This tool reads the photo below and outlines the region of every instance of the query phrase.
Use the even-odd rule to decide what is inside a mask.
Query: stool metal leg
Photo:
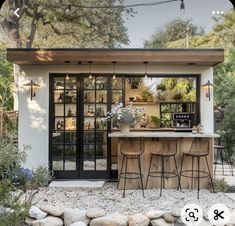
[[[179,176],[179,183],[178,188],[179,190],[179,185],[181,185],[181,178],[182,170],[183,166],[184,154],[182,154],[181,162],[181,166]],[[181,189],[182,191],[182,188]]]
[[[151,168],[153,156],[153,154],[151,154],[150,163],[148,171],[147,179],[146,184],[146,189],[147,189],[149,178],[149,176]]]
[[[160,192],[160,196],[162,196],[163,180],[164,180],[164,157],[163,156],[161,157],[162,163],[161,176],[161,183]]]
[[[198,176],[197,180],[198,178],[198,182],[197,195],[198,200],[199,198],[200,184],[200,171],[199,173],[200,167],[200,157],[196,157],[198,158]]]
[[[192,157],[192,168],[191,181],[191,189],[193,189],[194,185],[193,187],[194,183],[193,184],[194,181],[194,170],[193,172],[194,168],[194,157]]]
[[[139,172],[140,176],[141,186],[144,199],[145,197],[144,190],[143,181],[141,167],[140,155],[138,158]]]
[[[231,173],[232,176],[234,176],[233,169],[233,165],[231,160],[231,156],[228,149],[227,148],[228,155],[228,159]]]
[[[173,156],[174,160],[175,167],[177,175],[178,182],[178,186],[177,190],[181,189],[179,190],[181,191],[182,190],[180,180],[179,174],[176,162],[176,160],[175,156]]]
[[[127,171],[127,167],[128,163],[127,165],[128,159],[128,158],[129,157],[125,156],[126,161],[125,168],[125,174],[124,181],[124,185],[123,198],[125,197],[125,193],[126,183]]]
[[[205,157],[206,161],[209,175],[210,180],[213,192],[214,194],[215,192],[213,183],[212,176],[211,175],[209,166],[208,161],[206,155]]]
[[[223,152],[220,148],[220,154],[221,158],[222,168],[223,176],[224,174],[224,163],[223,156]]]
[[[219,149],[215,148],[216,152],[216,162],[213,164],[215,164],[214,173],[214,178],[216,175],[216,170],[218,162],[218,150]]]
[[[117,190],[119,188],[120,180],[121,180],[120,175],[122,174],[123,168],[125,158],[124,154],[123,156],[121,168],[119,175],[117,187]]]

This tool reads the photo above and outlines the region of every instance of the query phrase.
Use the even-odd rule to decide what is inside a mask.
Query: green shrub
[[[53,177],[53,173],[47,168],[49,167],[44,166],[40,166],[40,167],[35,170],[34,169],[33,176],[33,183],[37,184],[39,186],[48,186],[50,181],[51,181]]]
[[[227,182],[226,182],[224,178],[220,179],[214,179],[213,183],[215,191],[216,192],[227,192],[229,188],[229,186]]]
[[[0,157],[1,155],[0,162],[0,179],[11,179],[21,167],[24,162],[25,162],[26,158],[26,151],[30,149],[30,146],[23,146],[22,150],[18,148],[18,146],[16,142],[17,139],[15,131],[11,133],[9,133],[7,137],[3,137],[0,141]]]
[[[21,197],[23,193],[21,192],[17,192],[14,187],[12,182],[9,180],[5,179],[0,181],[0,226],[21,226],[25,219],[28,213],[29,208],[31,203],[24,200],[23,201]]]

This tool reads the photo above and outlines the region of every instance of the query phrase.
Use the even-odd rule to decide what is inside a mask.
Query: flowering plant
[[[132,103],[131,103],[127,106],[125,107],[124,108],[122,103],[118,103],[111,111],[107,113],[107,115],[105,119],[107,121],[113,119],[120,123],[126,123],[130,125],[134,124],[137,121],[140,114],[143,110],[143,108],[137,107],[134,110],[132,107]]]

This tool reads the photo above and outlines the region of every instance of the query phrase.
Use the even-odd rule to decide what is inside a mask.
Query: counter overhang
[[[153,137],[160,138],[216,138],[221,137],[217,134],[212,133],[194,134],[190,132],[186,133],[188,132],[131,132],[127,133],[119,132],[114,132],[107,135],[112,138],[129,138],[127,137],[133,138],[137,137],[138,138],[155,138]]]

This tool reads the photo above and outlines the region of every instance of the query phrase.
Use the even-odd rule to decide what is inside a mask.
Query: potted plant
[[[144,110],[142,108],[138,107],[137,106],[134,110],[132,107],[132,104],[129,105],[125,107],[124,108],[122,103],[118,103],[111,112],[108,112],[106,118],[103,120],[109,121],[107,120],[111,120],[111,119],[116,121],[119,123],[119,127],[121,132],[129,132],[129,129],[131,125],[135,123],[135,122],[139,117],[140,113]]]
[[[152,128],[159,128],[161,124],[161,121],[159,117],[155,116],[151,116],[151,120],[150,124]]]
[[[146,89],[147,90],[145,90],[140,94],[144,102],[145,100],[147,102],[148,101],[152,101],[153,99],[153,95],[150,91]]]

